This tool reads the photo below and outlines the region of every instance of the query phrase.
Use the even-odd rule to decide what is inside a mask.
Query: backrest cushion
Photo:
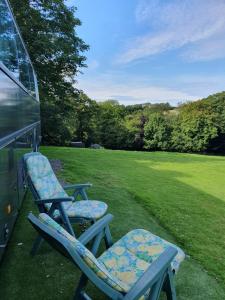
[[[62,187],[54,173],[50,164],[47,158],[41,154],[37,155],[30,155],[26,157],[25,158],[26,168],[29,176],[36,191],[40,198],[41,199],[63,198],[68,196],[67,194]]]
[[[100,278],[113,288],[121,292],[126,292],[130,289],[129,288],[126,284],[123,283],[108,272],[104,265],[96,259],[94,255],[74,237],[71,235],[61,226],[45,213],[40,213],[39,218],[42,222],[50,227],[58,233],[65,237],[71,244],[73,248],[80,256],[85,262],[99,278]]]

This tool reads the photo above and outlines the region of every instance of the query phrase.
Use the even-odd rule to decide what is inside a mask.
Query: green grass
[[[63,148],[51,147],[43,147],[42,152],[51,158],[63,160],[64,168],[60,175],[68,182],[91,182],[95,185],[88,193],[94,198],[106,201],[109,206],[109,212],[115,215],[111,228],[113,236],[116,240],[128,231],[135,228],[145,228],[181,246],[190,257],[183,263],[176,279],[176,284],[178,300],[198,300],[202,299],[219,300],[224,299],[225,289],[225,181],[224,173],[225,167],[225,158],[219,157],[159,152],[151,153]],[[31,299],[71,299],[79,274],[77,269],[45,244],[41,249],[38,255],[32,258],[28,255],[34,236],[34,231],[25,219],[29,210],[36,211],[29,194],[25,201],[2,265],[0,272],[0,288],[2,300]],[[90,293],[94,299],[106,299],[94,287],[90,286]],[[24,243],[19,246],[20,242]]]

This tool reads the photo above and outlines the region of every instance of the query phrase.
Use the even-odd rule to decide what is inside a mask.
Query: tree
[[[185,107],[180,113],[177,118],[173,128],[171,141],[173,150],[184,152],[201,152],[207,150],[210,140],[217,137],[218,131],[215,125],[216,115],[210,112],[205,108],[201,109],[200,108],[196,109],[196,103],[192,107],[189,103],[189,107]]]
[[[76,140],[84,142],[89,147],[91,143],[95,143],[98,142],[98,137],[97,120],[99,116],[99,111],[100,109],[96,101],[92,100],[86,95],[84,93],[80,93],[77,103],[76,112],[77,110],[77,120],[78,122],[76,132]]]
[[[99,103],[99,111],[97,129],[98,127],[98,140],[100,144],[107,148],[114,149],[122,149],[126,148],[127,133],[128,133],[124,123],[124,107],[120,105],[110,101]]]
[[[22,1],[14,0],[10,0],[14,13],[38,77],[41,105],[42,129],[42,134],[46,143],[59,144],[63,144],[71,140],[76,130],[74,118],[76,117],[76,100],[79,96],[79,92],[74,88],[75,78],[81,67],[84,67],[85,57],[81,54],[89,48],[76,34],[76,28],[81,25],[80,20],[75,17],[76,8],[70,8],[66,6],[64,0],[26,0]]]
[[[146,117],[143,113],[139,111],[138,113],[138,111],[126,116],[125,119],[125,125],[128,131],[126,144],[128,149],[141,150],[143,149],[144,143],[144,128],[146,121]]]
[[[169,150],[170,148],[171,127],[169,121],[169,119],[162,114],[158,113],[153,113],[150,117],[148,122],[146,124],[144,130],[144,134],[145,148],[151,150],[149,149],[156,150]]]

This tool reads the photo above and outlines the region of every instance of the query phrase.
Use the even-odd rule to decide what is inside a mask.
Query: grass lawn
[[[64,168],[59,175],[69,183],[91,182],[95,185],[89,192],[92,198],[103,200],[108,203],[110,212],[115,216],[111,229],[113,236],[116,240],[130,230],[136,228],[144,228],[169,240],[176,243],[183,248],[188,256],[176,277],[177,300],[208,300],[225,299],[225,157],[220,157],[158,152],[152,153],[100,150],[78,149],[51,147],[42,147],[41,151],[50,158],[59,159],[63,162]],[[25,200],[7,251],[0,269],[0,300],[30,299],[71,299],[79,274],[78,270],[73,266],[68,261],[44,244],[36,257],[30,258],[29,253],[35,234],[26,219],[28,211],[36,212],[29,193]],[[94,299],[100,300],[106,298],[90,285],[90,293]]]

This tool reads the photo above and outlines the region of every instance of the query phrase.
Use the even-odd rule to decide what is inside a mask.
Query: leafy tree
[[[209,140],[208,144],[206,148],[206,151],[213,152],[220,152],[225,153],[225,92],[221,92],[210,96],[206,98],[193,103],[188,106],[192,107],[196,107],[194,108],[198,111],[203,110],[209,115],[209,119],[213,117],[212,121],[213,125],[212,126],[217,130],[217,134]]]
[[[174,108],[168,103],[155,103],[153,104],[149,103],[145,103],[143,104],[139,104],[129,105],[125,107],[125,111],[127,115],[139,112],[143,112],[144,114],[148,114],[157,112],[162,113],[170,110]]]
[[[214,122],[215,118],[215,114],[211,114],[206,110],[201,110],[191,109],[191,107],[186,108],[180,114],[177,119],[173,129],[171,143],[172,141],[172,146],[174,150],[184,152],[201,152],[207,150],[208,145],[211,139],[215,138],[217,135],[217,129]]]
[[[151,114],[152,113],[163,113],[172,109],[174,108],[168,103],[156,103],[152,104],[150,103],[146,103],[148,104],[143,104],[143,107],[146,112],[147,113]]]
[[[95,143],[98,142],[98,135],[97,121],[99,114],[99,109],[100,111],[99,105],[95,102],[97,101],[92,100],[86,95],[84,93],[80,93],[77,103],[76,112],[77,110],[77,121],[78,121],[77,125],[76,134],[75,138],[79,141],[85,142],[86,146],[90,146],[91,143]]]
[[[136,104],[132,105],[127,105],[125,108],[125,113],[128,115],[133,115],[131,114],[139,112],[143,111],[144,107],[143,108],[143,104]]]
[[[41,104],[42,132],[45,142],[55,144],[63,144],[70,141],[76,130],[74,118],[76,117],[76,100],[79,96],[79,92],[74,88],[75,78],[81,67],[84,67],[85,57],[81,54],[89,48],[76,34],[76,28],[81,25],[80,20],[75,17],[76,8],[68,8],[63,0],[26,0],[22,1],[14,0],[10,0],[15,16],[20,28],[24,40],[38,76]]]
[[[170,150],[182,152],[194,152],[217,151],[225,151],[225,92],[213,95],[201,100],[184,104],[175,109],[165,110],[160,113],[152,114],[152,111],[150,107],[145,111],[149,113],[149,120],[145,127],[145,146],[147,149],[162,150]]]
[[[113,106],[117,106],[120,105],[118,100],[110,99],[106,100],[102,103],[107,103],[113,105]]]
[[[99,111],[98,122],[98,131],[99,143],[103,145],[104,147],[112,149],[122,149],[126,148],[126,142],[128,133],[123,121],[124,110],[122,106],[114,103],[113,104],[109,101],[104,102],[98,104],[100,109]]]
[[[156,150],[166,150],[170,149],[171,128],[171,127],[168,121],[170,121],[163,114],[157,113],[155,113],[151,115],[149,120],[146,124],[144,130],[145,130],[144,134],[145,140],[144,138],[145,144],[145,148],[151,150],[149,149]]]
[[[144,116],[142,112],[136,112],[134,113],[129,115],[125,117],[125,125],[128,131],[127,137],[127,141],[126,141],[128,149],[141,150],[143,149],[144,143],[144,126],[146,121],[146,117]]]

